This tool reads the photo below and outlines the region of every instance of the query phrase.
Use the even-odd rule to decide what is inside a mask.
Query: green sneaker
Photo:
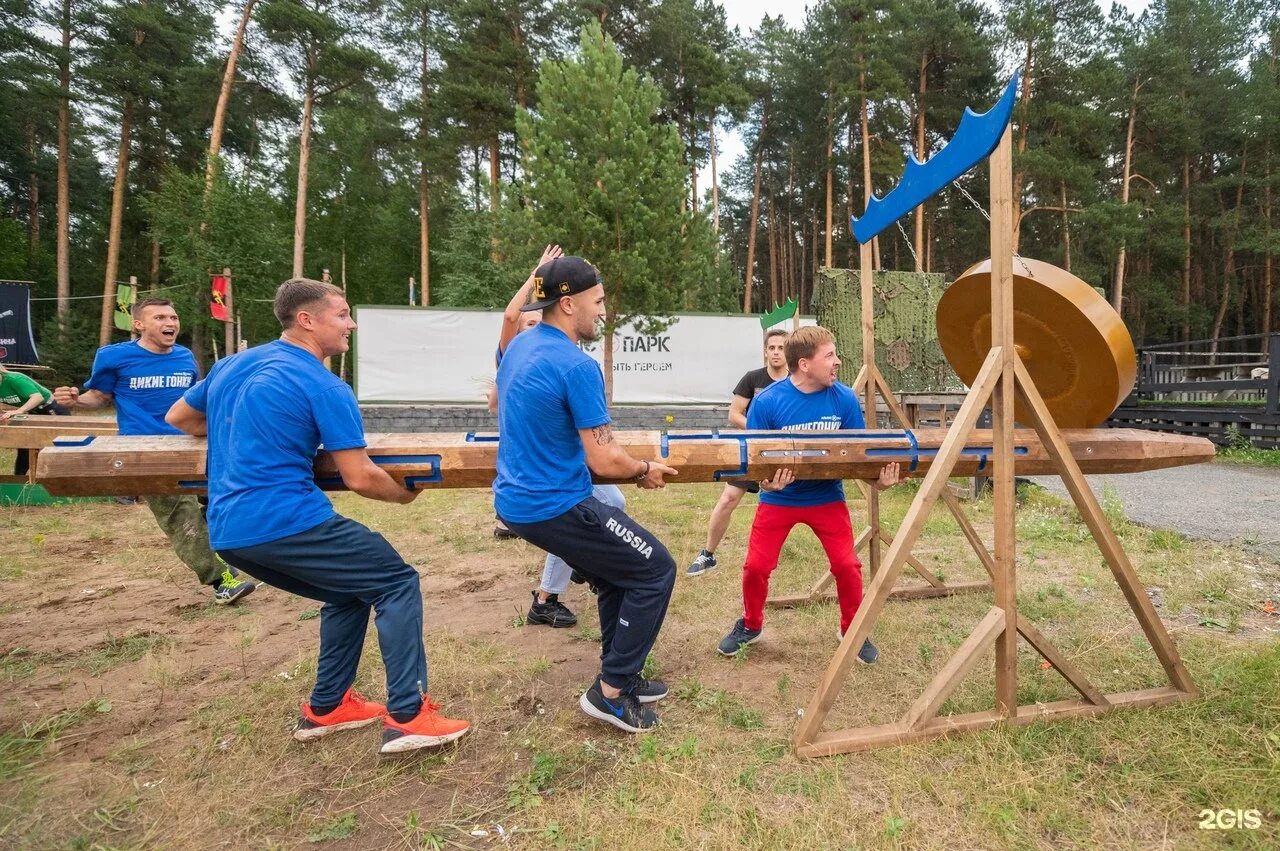
[[[256,583],[239,578],[234,568],[227,568],[222,572],[220,581],[214,588],[214,602],[219,605],[231,605],[253,592],[256,588]]]

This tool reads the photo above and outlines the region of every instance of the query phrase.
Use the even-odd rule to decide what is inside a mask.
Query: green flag
[[[772,326],[791,318],[795,316],[799,305],[795,298],[790,298],[781,305],[777,305],[771,310],[760,315],[760,321],[763,328],[767,330]]]
[[[117,287],[117,308],[114,315],[116,328],[126,331],[132,331],[132,307],[136,300],[137,294],[133,286],[120,283]]]

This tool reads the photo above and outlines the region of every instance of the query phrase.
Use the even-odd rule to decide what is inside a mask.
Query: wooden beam
[[[960,528],[963,535],[983,565],[990,577],[994,581],[996,569],[994,559],[972,525],[955,495],[948,489],[943,490],[941,496],[950,509]]]
[[[1019,613],[1017,630],[1039,653],[1047,661],[1091,703],[1097,705],[1106,705],[1108,700],[1069,659],[1068,659],[1027,619]]]
[[[915,730],[934,717],[941,706],[973,669],[1004,628],[1005,617],[1003,611],[997,607],[993,607],[976,626],[968,637],[948,660],[929,685],[903,716],[900,724],[907,729]]]
[[[1000,349],[1000,374],[992,394],[993,465],[994,577],[996,604],[1005,614],[1004,630],[996,644],[996,710],[1007,716],[1017,711],[1017,642],[1016,557],[1013,429],[1015,400],[1012,246],[1013,219],[1011,129],[1006,127],[996,148],[989,158],[990,177],[991,325],[991,345]]]
[[[908,477],[925,476],[937,462],[948,432],[942,428],[911,431],[882,430],[815,432],[688,432],[616,431],[616,440],[636,459],[662,458],[681,471],[674,484],[768,478],[780,467],[790,468],[799,479],[875,479],[886,462],[899,461]],[[202,439],[180,436],[144,437],[97,436],[85,445],[57,445],[42,452],[36,476],[53,494],[70,496],[202,493],[205,476],[205,445]],[[393,477],[424,489],[490,486],[495,475],[497,435],[459,434],[370,434],[366,436],[370,456]],[[1070,450],[1087,472],[1139,471],[1211,460],[1214,446],[1204,439],[1119,429],[1089,429],[1065,433]],[[972,430],[961,447],[949,475],[985,475],[990,469],[994,442],[991,430]],[[1056,473],[1058,469],[1034,430],[1022,429],[1013,434],[1019,475]],[[332,459],[322,451],[316,458],[316,475],[325,489],[343,489]]]
[[[813,741],[796,746],[795,751],[800,758],[814,758],[931,740],[959,733],[975,732],[1010,725],[1023,725],[1037,722],[1092,717],[1116,708],[1135,708],[1167,705],[1191,699],[1193,694],[1168,687],[1105,695],[1109,704],[1099,706],[1079,699],[1018,707],[1017,716],[1004,717],[994,711],[989,711],[936,718],[913,730],[906,728],[900,722],[848,730],[820,733]]]
[[[1112,572],[1115,579],[1172,683],[1179,690],[1193,694],[1197,689],[1182,663],[1175,644],[1165,628],[1113,530],[1103,514],[1098,502],[1047,409],[1035,385],[1020,359],[1014,358],[1018,392],[1047,450],[1059,466],[1061,477]]]

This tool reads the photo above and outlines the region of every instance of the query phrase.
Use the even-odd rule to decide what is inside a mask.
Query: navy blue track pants
[[[580,574],[591,579],[598,589],[597,603],[602,635],[602,680],[613,687],[624,688],[632,676],[640,672],[662,626],[675,582],[676,564],[664,545],[622,510],[590,496],[556,518],[526,525],[502,518],[509,529],[536,546],[564,560]]]
[[[418,574],[381,535],[353,520],[337,515],[311,529],[260,545],[218,551],[229,564],[281,590],[324,603],[320,619],[320,649],[316,681],[310,701],[313,706],[335,706],[355,680],[371,608],[376,612],[375,625],[386,672],[388,712],[417,714],[421,706],[421,695],[427,691],[427,666],[423,643],[423,607]]]

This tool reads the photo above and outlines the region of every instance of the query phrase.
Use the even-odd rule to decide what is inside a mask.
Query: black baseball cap
[[[599,271],[583,258],[575,256],[562,256],[539,266],[534,273],[533,301],[522,308],[523,312],[543,309],[557,302],[559,298],[588,290],[602,283]]]

